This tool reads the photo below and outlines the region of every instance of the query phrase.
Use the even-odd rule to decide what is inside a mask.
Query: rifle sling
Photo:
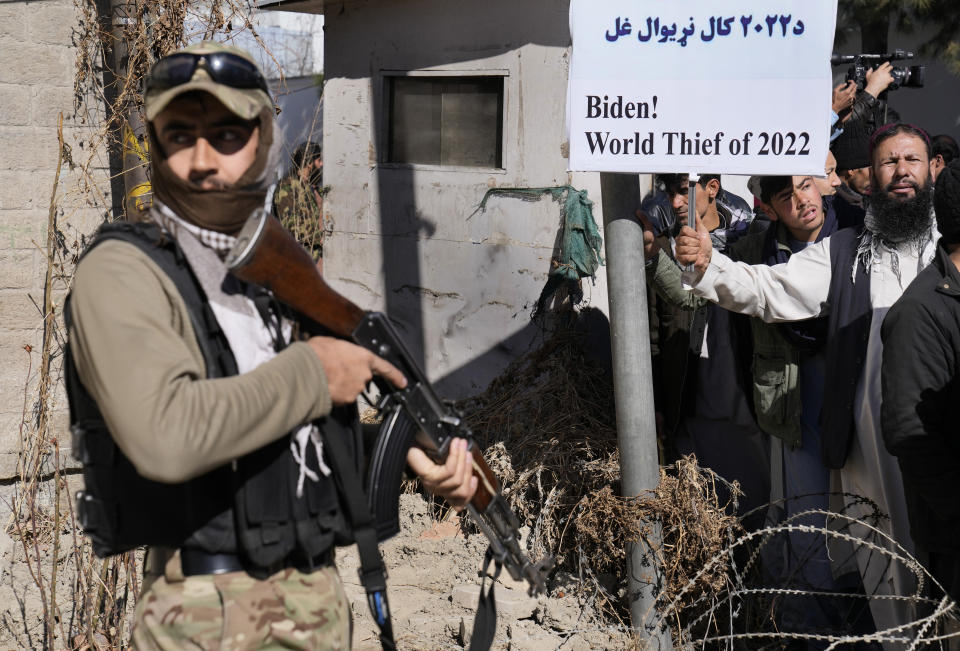
[[[470,651],[486,650],[490,648],[495,637],[497,616],[494,590],[496,581],[502,571],[502,565],[498,560],[495,564],[494,574],[489,574],[488,569],[493,557],[493,548],[488,546],[480,574],[482,578],[477,610],[470,642]],[[489,590],[485,591],[487,577],[491,578]]]
[[[392,651],[396,649],[386,588],[386,570],[379,552],[377,528],[360,477],[353,467],[350,455],[339,437],[324,435],[324,444],[341,491],[360,559],[359,576],[367,594],[368,605],[372,615],[380,630],[379,639],[384,650]],[[488,547],[481,572],[483,579],[470,645],[471,651],[485,651],[491,647],[495,635],[497,618],[494,589],[495,583],[502,569],[502,564],[496,561],[494,574],[487,573],[493,557],[492,549]],[[488,576],[491,580],[489,591],[484,591]]]
[[[391,618],[386,589],[386,570],[379,552],[377,531],[360,478],[351,461],[352,457],[339,437],[324,435],[324,444],[334,470],[334,475],[341,488],[340,492],[350,521],[354,540],[357,546],[360,559],[359,577],[367,595],[368,606],[380,632],[379,638],[384,651],[394,651],[396,647],[393,635]]]

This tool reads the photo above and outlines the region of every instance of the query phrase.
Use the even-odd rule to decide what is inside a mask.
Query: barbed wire
[[[729,544],[713,556],[668,600],[660,599],[647,614],[654,627],[671,627],[675,644],[687,648],[706,648],[710,645],[723,644],[730,648],[779,648],[790,641],[822,643],[833,649],[848,645],[876,643],[910,650],[960,637],[960,630],[946,631],[946,624],[960,615],[956,604],[916,558],[897,541],[869,520],[879,523],[887,519],[872,502],[861,496],[847,493],[830,493],[821,497],[840,496],[845,498],[845,510],[868,504],[874,512],[859,518],[842,511],[808,509],[790,515],[778,523],[734,536]],[[864,592],[844,590],[833,591],[789,584],[789,580],[801,575],[813,556],[809,553],[794,559],[797,563],[789,576],[772,577],[761,570],[763,563],[762,554],[766,547],[786,544],[790,534],[814,535],[825,545],[831,540],[849,544],[853,551],[840,565],[852,559],[861,551],[868,551],[868,565],[876,556],[886,562],[882,578],[887,579],[895,567],[905,567],[915,580],[915,588],[900,594],[886,594],[864,588]],[[785,597],[815,600],[825,598],[868,607],[871,602],[892,602],[908,606],[909,621],[867,632],[843,630],[784,630],[776,624],[788,610],[782,603]],[[683,602],[699,585],[700,578],[727,564],[726,589],[720,594],[702,593],[687,604]],[[756,621],[742,621],[743,612],[764,611],[765,619]],[[796,523],[810,518],[823,518],[824,526]],[[745,552],[748,560],[740,567],[735,560]],[[795,601],[789,608],[798,609]]]

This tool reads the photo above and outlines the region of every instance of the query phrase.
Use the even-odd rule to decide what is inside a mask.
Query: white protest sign
[[[567,116],[571,170],[615,172],[681,172],[758,174],[811,174],[822,176],[829,143],[832,83],[830,61],[836,19],[836,0],[570,0],[570,26],[573,48],[569,74]]]

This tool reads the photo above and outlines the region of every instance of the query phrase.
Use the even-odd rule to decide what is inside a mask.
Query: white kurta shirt
[[[869,497],[891,520],[880,523],[879,528],[896,541],[909,553],[913,553],[901,476],[896,459],[885,449],[880,427],[882,342],[880,332],[885,314],[916,276],[934,258],[938,236],[935,230],[920,254],[912,245],[899,247],[895,253],[879,245],[870,266],[870,296],[873,312],[865,362],[857,385],[855,417],[857,435],[840,476],[843,491]],[[790,322],[826,315],[831,278],[830,237],[791,256],[788,262],[772,266],[734,262],[722,254],[714,252],[709,267],[698,284],[693,273],[685,273],[684,279],[694,292],[730,310],[760,318],[767,322]],[[856,554],[866,593],[908,595],[915,591],[915,579],[903,563],[895,562],[888,567],[887,559],[865,547],[861,547]],[[879,631],[907,623],[914,618],[907,601],[870,600],[871,611]],[[900,553],[895,544],[887,543],[892,552]],[[842,272],[853,274],[853,268]]]

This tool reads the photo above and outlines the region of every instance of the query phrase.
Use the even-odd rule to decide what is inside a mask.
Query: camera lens
[[[921,88],[924,86],[925,76],[925,65],[916,65],[908,67],[909,74],[909,78],[903,85],[906,87],[917,88]]]

